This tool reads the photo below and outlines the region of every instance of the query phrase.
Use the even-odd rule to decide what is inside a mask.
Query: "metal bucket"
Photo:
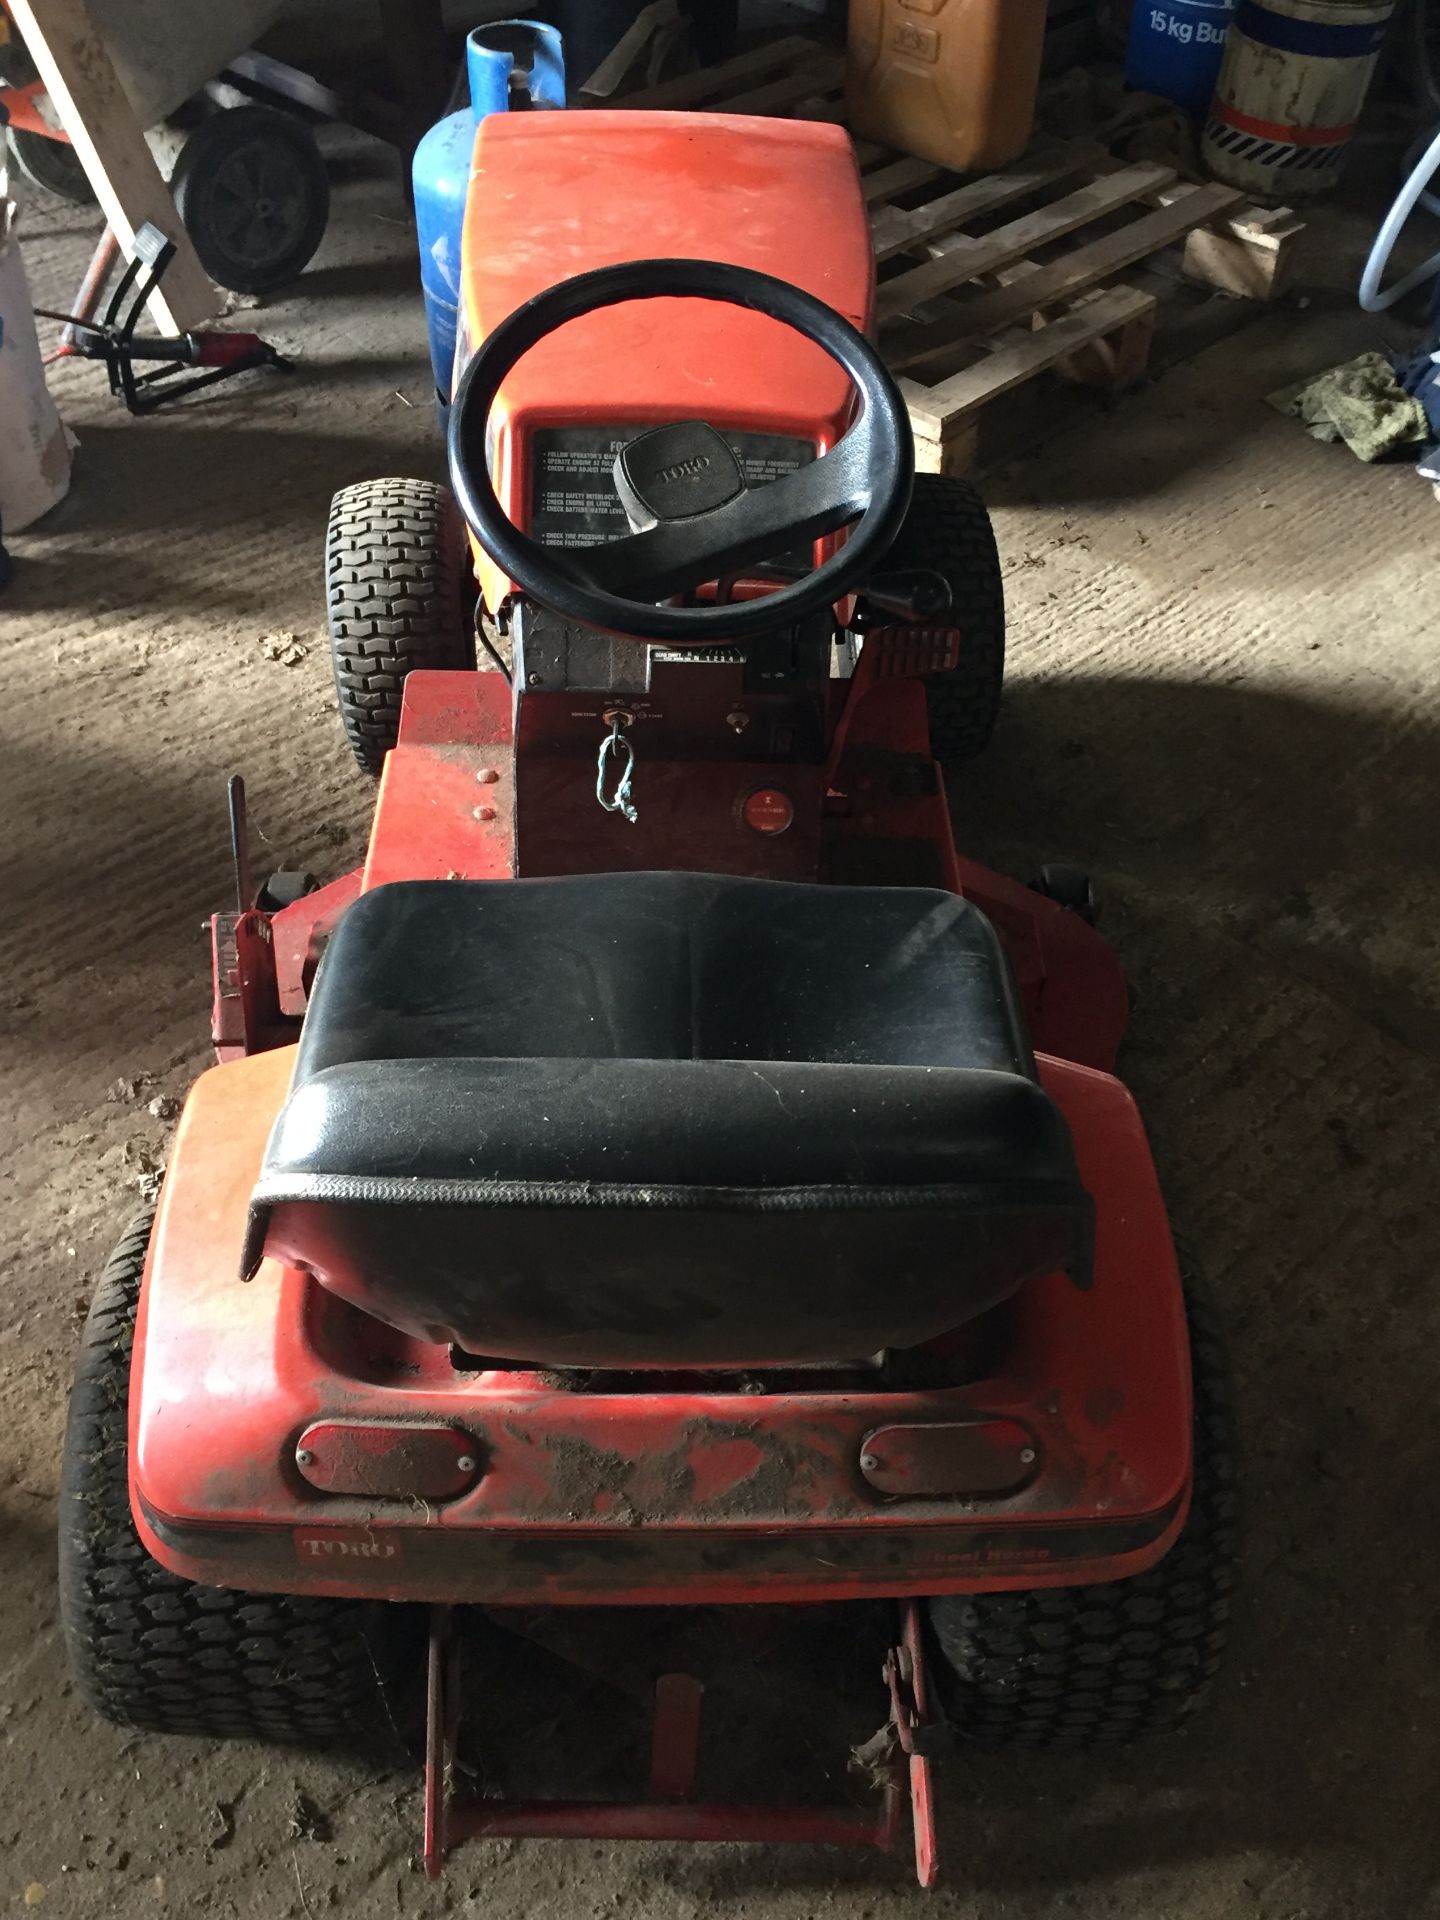
[[[1211,174],[1260,198],[1290,203],[1324,192],[1337,184],[1396,0],[1239,0],[1227,39],[1222,67],[1203,136],[1202,157]]]

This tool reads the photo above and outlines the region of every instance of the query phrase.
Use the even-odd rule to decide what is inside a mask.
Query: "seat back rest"
[[[1034,1062],[1016,990],[993,927],[980,911],[954,894],[935,889],[822,886],[689,873],[648,872],[495,882],[402,881],[366,892],[339,921],[316,981],[301,1041],[296,1080],[343,1061],[413,1058],[597,1057],[739,1059],[991,1068],[1033,1075]]]

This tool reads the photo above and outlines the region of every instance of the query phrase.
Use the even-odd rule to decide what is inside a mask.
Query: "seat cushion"
[[[341,921],[317,977],[290,1096],[274,1130],[252,1209],[247,1271],[267,1252],[308,1268],[355,1304],[413,1333],[497,1358],[554,1367],[758,1366],[851,1359],[944,1334],[1042,1271],[1087,1273],[1092,1219],[1062,1118],[1037,1083],[1008,972],[989,922],[960,899],[926,890],[825,888],[680,873],[489,883],[399,883],[363,896]]]

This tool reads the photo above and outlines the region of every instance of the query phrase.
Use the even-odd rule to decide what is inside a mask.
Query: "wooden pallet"
[[[1159,305],[1154,293],[1116,279],[1128,269],[1180,245],[1187,275],[1229,294],[1274,299],[1288,277],[1302,226],[1288,210],[1261,211],[1230,187],[1181,181],[1172,168],[1150,162],[1121,164],[1096,141],[1039,139],[1022,159],[996,172],[967,178],[863,140],[855,143],[878,263],[877,318],[880,345],[905,394],[916,442],[921,471],[964,472],[974,463],[980,421],[998,399],[1050,370],[1113,394],[1138,383],[1147,372]],[[616,101],[621,106],[768,114],[843,122],[844,55],[802,37],[790,37]]]

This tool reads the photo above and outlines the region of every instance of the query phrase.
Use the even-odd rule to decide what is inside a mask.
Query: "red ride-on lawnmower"
[[[313,892],[280,878],[214,920],[216,1065],[190,1094],[155,1217],[131,1229],[101,1281],[79,1367],[65,1471],[61,1582],[70,1655],[89,1700],[112,1720],[154,1730],[293,1737],[371,1730],[421,1694],[418,1622],[428,1617],[426,1865],[467,1835],[894,1843],[912,1818],[920,1878],[934,1878],[931,1761],[940,1744],[1083,1744],[1175,1726],[1216,1668],[1234,1565],[1231,1441],[1222,1352],[1197,1278],[1177,1260],[1143,1128],[1112,1066],[1126,1017],[1124,983],[1073,871],[1025,888],[958,856],[938,764],[984,744],[1000,693],[1002,593],[987,516],[963,482],[913,476],[904,404],[867,338],[875,279],[853,153],[830,125],[640,112],[492,116],[479,129],[462,265],[462,372],[450,419],[451,471],[470,546],[437,489],[386,481],[342,495],[331,524],[329,583],[338,680],[352,744],[381,780],[365,867]],[[657,1648],[650,1787],[630,1800],[462,1796],[460,1644],[512,1636],[594,1652],[617,1619],[714,1621],[720,1647],[751,1648],[756,1618],[814,1619],[882,1617],[863,1805],[706,1795],[714,1748],[697,1753],[703,1676]],[[475,672],[475,633],[511,665]]]

